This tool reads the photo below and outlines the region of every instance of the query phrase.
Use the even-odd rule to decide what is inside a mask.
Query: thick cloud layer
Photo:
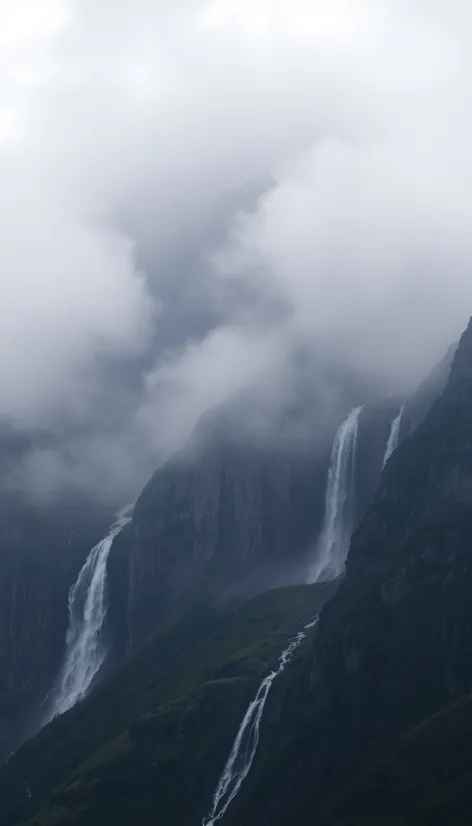
[[[17,476],[43,491],[62,487],[70,480],[121,495],[141,482],[154,464],[184,442],[202,413],[254,382],[276,406],[289,391],[287,377],[299,348],[310,351],[310,378],[329,399],[325,415],[332,417],[337,402],[327,377],[327,364],[347,374],[361,373],[379,392],[413,385],[459,334],[472,311],[472,199],[470,153],[472,125],[469,103],[471,9],[465,1],[404,0],[174,0],[173,4],[141,0],[20,0],[3,4],[0,40],[0,157],[1,277],[0,420],[41,435]]]

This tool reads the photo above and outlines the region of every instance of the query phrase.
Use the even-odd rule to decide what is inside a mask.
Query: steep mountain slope
[[[213,412],[201,422],[189,448],[157,472],[138,500],[133,525],[116,539],[108,561],[108,611],[103,632],[109,653],[100,677],[122,659],[125,653],[144,640],[175,609],[188,590],[206,590],[210,598],[229,591],[252,593],[305,578],[306,552],[311,552],[323,518],[325,489],[330,444],[322,448],[316,429],[316,412],[301,404],[296,416],[297,428],[301,417],[308,439],[302,450],[274,442],[264,448],[233,439],[234,426],[226,427],[221,409]],[[4,757],[35,729],[44,715],[41,704],[53,683],[64,655],[68,592],[92,546],[107,533],[112,516],[109,511],[73,497],[38,506],[18,494],[7,492],[0,496],[0,753]],[[396,402],[390,400],[367,405],[361,418],[357,518],[362,514],[379,479],[384,444]],[[1,482],[14,472],[27,446],[11,432],[0,434]]]
[[[69,589],[89,549],[101,535],[108,518],[101,509],[83,501],[61,501],[52,506],[34,504],[17,494],[4,493],[0,498],[0,757],[4,757],[38,726],[40,706],[50,688],[62,656],[67,622],[67,598]]]
[[[109,608],[104,632],[110,651],[104,672],[112,670],[122,658],[161,627],[162,633],[179,621],[183,604],[197,597],[212,605],[216,596],[256,592],[284,583],[303,579],[307,552],[311,552],[322,521],[329,450],[321,451],[314,431],[314,451],[306,453],[275,448],[263,449],[231,440],[226,433],[214,433],[215,419],[210,417],[210,438],[196,449],[184,452],[155,474],[137,502],[133,522],[118,538],[109,557]],[[108,519],[76,505],[40,513],[9,501],[2,513],[0,545],[0,620],[0,689],[0,716],[5,756],[38,725],[38,707],[51,685],[63,654],[67,611],[67,592],[91,546],[106,533]],[[381,560],[401,538],[395,534],[407,525],[421,478],[411,480],[413,496],[404,487],[404,497],[395,481],[397,457],[391,459],[376,507],[382,518],[374,522],[371,510],[361,529],[363,552],[353,550],[348,582],[367,564],[373,577]],[[392,420],[402,401],[391,397],[364,405],[360,418],[357,450],[355,520],[360,520],[378,483]],[[85,748],[78,756],[72,748],[70,762],[53,749],[46,762],[55,770],[44,786],[50,792],[65,777],[64,766],[71,769],[143,712],[140,699],[116,717],[118,729],[86,722],[94,737],[80,735]],[[409,403],[408,428],[423,415],[447,373],[448,367],[435,372],[426,389]],[[201,630],[202,652],[211,651],[214,642],[211,619]],[[146,688],[139,677],[134,687],[131,670],[125,682],[137,699]],[[356,642],[348,667],[356,669]],[[298,688],[289,687],[296,695],[310,677],[304,676]],[[367,541],[372,524],[374,533],[371,552]],[[417,474],[416,459],[412,459],[409,474]],[[313,698],[302,699],[308,709]],[[50,731],[62,732],[58,722]],[[173,764],[177,772],[181,751]],[[172,659],[170,672],[180,664]],[[402,722],[393,733],[404,730]]]
[[[262,677],[275,662],[288,637],[314,616],[333,591],[333,584],[277,590],[247,603],[236,603],[217,611],[201,604],[189,606],[177,620],[134,654],[122,670],[103,682],[86,700],[52,723],[14,755],[0,773],[0,821],[3,825],[20,823],[55,824],[135,823],[193,824],[203,817],[241,718]]]
[[[352,541],[347,575],[336,596],[324,610],[312,650],[274,691],[257,762],[248,784],[227,822],[247,826],[284,823],[359,824],[380,822],[395,826],[411,823],[464,823],[464,806],[472,804],[472,789],[467,783],[472,767],[465,737],[457,737],[459,710],[467,721],[472,680],[472,329],[472,322],[463,336],[455,356],[448,385],[414,435],[404,441],[388,463],[380,489]],[[458,781],[463,801],[447,819],[441,806],[452,795],[451,762],[455,742],[464,759]],[[400,773],[404,794],[391,809],[380,799],[377,784],[382,777],[380,796],[387,801],[395,798]],[[355,817],[352,807],[355,800],[362,800],[361,814]],[[421,820],[415,820],[414,812],[421,812]],[[451,707],[463,698],[463,706]],[[441,718],[429,719],[443,711]],[[427,781],[434,778],[435,788]]]
[[[449,380],[451,368],[458,345],[457,341],[449,347],[442,360],[435,367],[406,402],[402,416],[400,440],[412,434],[425,419],[435,401],[444,391]]]
[[[303,582],[306,576],[307,556],[311,555],[324,518],[326,483],[331,445],[338,422],[333,422],[333,432],[325,446],[321,447],[313,418],[311,439],[295,450],[284,444],[262,447],[236,439],[219,424],[217,411],[206,424],[206,438],[197,438],[198,449],[187,449],[155,474],[136,503],[130,539],[128,623],[131,647],[143,640],[189,589],[204,588],[211,594],[237,590],[257,592],[289,583]],[[366,405],[359,421],[359,448],[361,460],[356,466],[355,524],[359,521],[378,483],[391,422],[400,405],[394,398]]]
[[[309,543],[313,536],[313,524],[321,523],[326,462],[317,462],[312,457],[295,459],[291,456],[226,444],[208,448],[195,458],[178,457],[156,474],[144,491],[135,507],[130,555],[129,623],[132,644],[141,641],[189,589],[203,588],[212,593],[226,592],[239,584],[242,590],[263,590],[291,580],[304,581],[303,566]]]
[[[465,826],[470,823],[472,769],[472,699],[470,695],[401,735],[374,761],[363,767],[339,794],[327,819],[327,823],[348,823],[352,826],[369,826],[400,823],[404,826]]]

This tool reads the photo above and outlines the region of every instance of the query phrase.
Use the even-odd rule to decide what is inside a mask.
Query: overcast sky
[[[322,384],[322,362],[361,372],[382,392],[414,385],[460,333],[472,312],[471,5],[463,0],[179,0],[0,0],[0,421],[53,434],[61,440],[61,452],[43,447],[30,454],[25,472],[35,485],[60,486],[70,477],[104,487],[134,485],[158,457],[183,444],[201,414],[249,384],[264,381],[277,401],[283,393],[282,368],[301,345],[312,352],[313,381]]]

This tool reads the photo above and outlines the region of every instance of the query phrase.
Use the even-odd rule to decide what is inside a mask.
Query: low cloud
[[[202,413],[249,387],[258,388],[257,432],[265,431],[258,412],[286,406],[296,354],[305,351],[306,378],[326,400],[326,418],[333,417],[342,387],[329,376],[359,377],[380,393],[414,385],[460,333],[472,311],[472,204],[469,157],[472,126],[469,101],[471,11],[465,2],[430,2],[263,0],[247,3],[176,0],[174,4],[41,0],[30,6],[23,0],[22,16],[12,16],[0,39],[1,302],[0,419],[25,432],[40,432],[43,440],[25,456],[17,478],[44,492],[72,483],[120,497],[143,482],[153,466],[185,442]]]

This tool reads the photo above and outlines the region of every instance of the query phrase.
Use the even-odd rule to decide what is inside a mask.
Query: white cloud
[[[472,308],[470,145],[471,10],[465,1],[439,2],[392,0],[253,0],[252,4],[193,0],[155,0],[22,1],[12,10],[0,37],[0,228],[0,330],[0,417],[27,427],[92,429],[95,456],[106,421],[105,398],[113,398],[113,433],[103,434],[103,464],[122,449],[124,469],[135,449],[141,463],[148,440],[167,450],[178,445],[203,410],[280,364],[296,342],[302,341],[322,358],[363,372],[380,387],[413,382],[460,332]],[[266,190],[256,203],[248,191],[256,185]],[[78,471],[79,450],[72,471],[87,478],[87,466]]]
[[[6,0],[1,0],[0,9],[2,24],[0,32],[0,54],[14,52],[26,44],[30,46],[34,42],[54,35],[64,26],[67,20],[67,0],[18,0],[13,5]]]

